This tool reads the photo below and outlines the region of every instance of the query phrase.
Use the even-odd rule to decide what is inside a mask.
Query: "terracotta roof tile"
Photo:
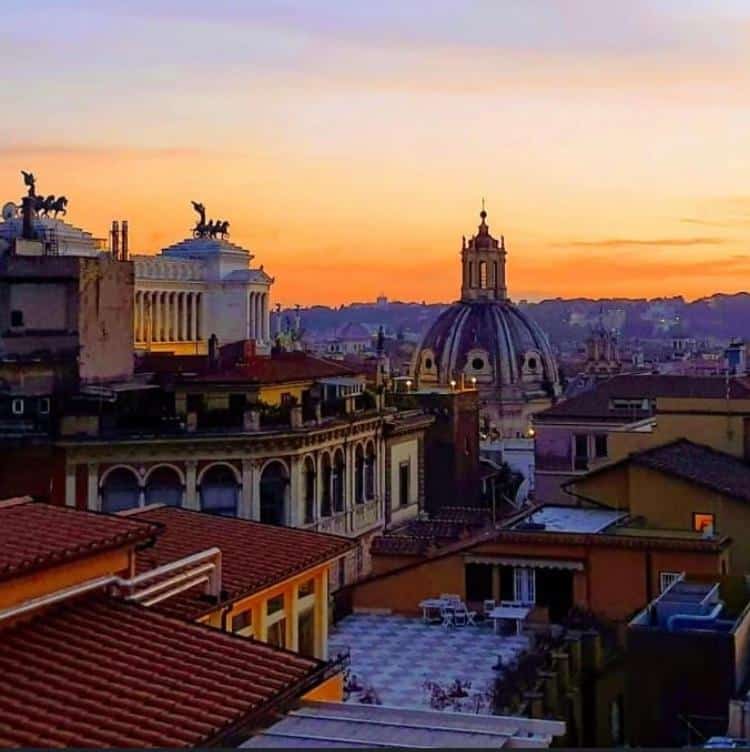
[[[236,723],[271,706],[280,693],[299,687],[325,665],[320,662],[214,629],[173,619],[145,608],[109,598],[73,602],[1,632],[0,647],[0,746],[27,747],[189,747],[211,742]]]
[[[342,555],[353,548],[355,544],[347,538],[292,528],[274,526],[242,519],[223,517],[171,507],[150,508],[133,515],[129,519],[143,520],[163,526],[163,532],[152,546],[137,552],[137,569],[142,572],[215,546],[222,550],[222,588],[227,592],[227,600],[234,600],[275,584]],[[195,618],[216,607],[204,600],[202,588],[196,587],[153,606],[163,612],[189,619]]]
[[[156,534],[158,528],[149,524],[115,516],[32,502],[0,507],[0,580],[17,576],[22,573],[72,560],[110,549],[146,540]]]

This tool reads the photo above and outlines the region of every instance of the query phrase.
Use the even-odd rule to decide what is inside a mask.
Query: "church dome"
[[[464,375],[467,380],[476,379],[479,385],[485,384],[499,387],[525,384],[530,391],[546,391],[552,396],[558,381],[557,368],[547,338],[539,326],[508,300],[459,302],[448,307],[430,327],[420,344],[416,364],[417,378],[446,385]]]
[[[413,376],[421,389],[431,385],[448,388],[461,384],[478,389],[481,414],[485,421],[505,436],[525,435],[528,431],[530,414],[549,406],[561,393],[558,369],[547,338],[541,327],[508,299],[505,276],[506,249],[503,236],[499,242],[490,234],[483,209],[477,234],[462,244],[462,282],[461,299],[444,310],[426,332],[414,355]]]

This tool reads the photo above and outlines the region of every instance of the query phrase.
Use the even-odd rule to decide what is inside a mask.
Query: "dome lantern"
[[[500,242],[490,234],[486,221],[487,215],[483,199],[480,215],[480,223],[477,234],[462,244],[462,282],[461,299],[466,302],[478,300],[507,300],[507,289],[505,279],[505,262],[506,252],[502,235]]]

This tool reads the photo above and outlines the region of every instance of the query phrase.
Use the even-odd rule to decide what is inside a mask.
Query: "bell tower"
[[[468,242],[463,237],[462,250],[462,281],[461,300],[465,302],[484,300],[507,300],[507,293],[505,274],[505,265],[506,253],[503,235],[499,241],[491,235],[486,221],[487,215],[483,199],[478,232]]]

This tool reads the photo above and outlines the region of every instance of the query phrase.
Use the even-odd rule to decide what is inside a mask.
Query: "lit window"
[[[44,397],[39,399],[39,413],[43,415],[48,415],[50,411],[50,398]]]
[[[713,534],[715,526],[715,515],[711,513],[693,513],[693,529],[697,532],[708,534]]]
[[[24,411],[24,400],[20,398],[12,399],[11,407],[13,415],[23,415]]]

